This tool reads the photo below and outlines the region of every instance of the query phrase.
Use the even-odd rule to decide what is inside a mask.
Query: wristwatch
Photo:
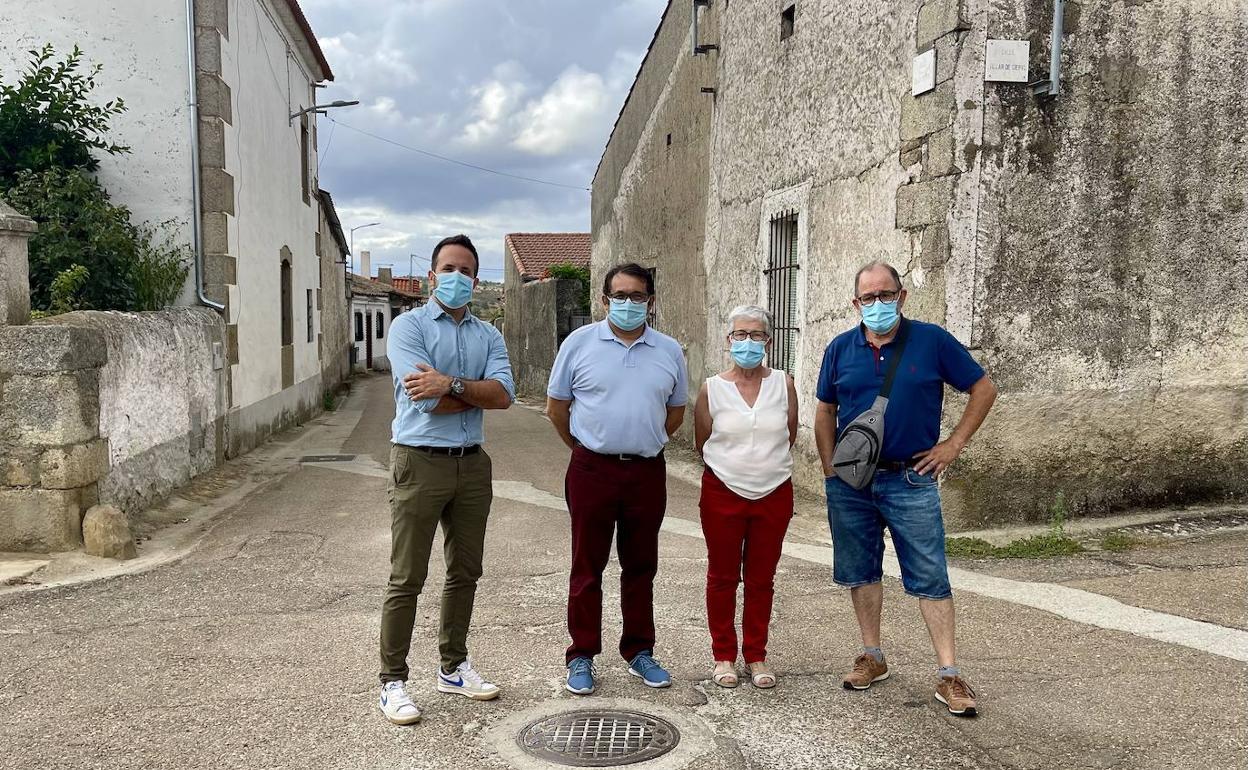
[[[465,383],[459,378],[457,377],[452,380],[450,387],[450,393],[455,396],[459,396],[463,394],[465,390]]]

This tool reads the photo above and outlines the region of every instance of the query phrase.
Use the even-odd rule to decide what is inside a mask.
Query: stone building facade
[[[66,0],[51,6],[37,0],[8,0],[0,6],[0,69],[9,81],[30,50],[52,42],[61,53],[81,44],[86,62],[104,66],[97,80],[101,98],[123,97],[129,109],[114,122],[112,139],[131,147],[131,153],[102,158],[98,176],[115,201],[128,206],[136,221],[172,222],[181,241],[193,246],[195,207],[202,220],[203,288],[208,300],[220,304],[227,332],[224,379],[226,451],[232,456],[245,452],[273,434],[308,418],[322,407],[324,355],[321,341],[327,321],[315,302],[323,271],[316,244],[320,223],[317,170],[317,114],[300,112],[316,103],[317,86],[334,77],[297,0]],[[199,305],[192,273],[178,305]],[[197,142],[192,137],[190,70],[194,65]],[[191,170],[198,164],[202,184],[197,202]],[[327,320],[331,324],[346,324],[343,316]],[[194,35],[193,51],[188,50],[188,33]]]
[[[679,0],[670,3],[607,147],[593,184],[593,266],[596,277],[612,263],[633,258],[655,269],[659,298],[658,327],[684,342],[695,381],[724,367],[724,315],[737,303],[773,304],[785,318],[786,360],[802,396],[797,480],[818,489],[820,473],[812,435],[815,384],[823,350],[830,338],[856,323],[850,301],[854,271],[867,260],[887,259],[905,276],[910,316],[943,324],[969,347],[1003,389],[990,420],[942,485],[954,524],[1043,520],[1060,506],[1073,514],[1248,494],[1248,158],[1243,151],[1247,20],[1241,4],[1170,0],[1067,3],[1058,96],[1035,96],[1026,83],[985,82],[987,39],[1029,40],[1031,80],[1047,79],[1053,0],[873,0],[859,4],[803,0],[713,0],[705,7]],[[912,96],[912,60],[931,48],[936,50],[935,89]],[[957,420],[963,401],[954,394],[946,401],[947,423]],[[664,302],[673,295],[705,298],[705,302]],[[698,40],[692,40],[692,12],[698,13]]]

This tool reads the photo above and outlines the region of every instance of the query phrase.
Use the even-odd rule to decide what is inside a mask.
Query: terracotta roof
[[[351,273],[352,294],[368,296],[384,296],[395,295],[402,298],[415,300],[417,305],[422,303],[420,296],[403,290],[396,286],[372,279]]]
[[[565,264],[588,268],[591,260],[591,237],[589,233],[513,233],[505,237],[506,250],[513,260],[522,278],[537,279],[549,277],[549,268],[554,265]]]
[[[423,295],[423,285],[421,279],[417,277],[403,277],[393,277],[392,284],[395,288],[407,293],[418,296]]]
[[[297,25],[301,31],[319,66],[324,76],[324,80],[333,81],[334,75],[312,29],[297,0],[286,0],[287,5]]]

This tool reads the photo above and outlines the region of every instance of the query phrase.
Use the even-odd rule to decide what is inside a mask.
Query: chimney
[[[383,283],[389,284],[393,284],[392,271],[391,267],[378,268],[377,280]]]
[[[357,274],[367,277],[371,277],[371,255],[369,250],[362,250],[359,254],[359,271]]]

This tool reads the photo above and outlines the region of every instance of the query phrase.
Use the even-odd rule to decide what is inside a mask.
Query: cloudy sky
[[[589,194],[587,190],[611,129],[666,4],[666,0],[300,0],[336,76],[324,99],[359,99],[361,106],[333,111],[320,123],[321,186],[332,192],[345,228],[379,220],[383,225],[355,232],[355,251],[371,250],[373,265],[392,263],[396,275],[407,274],[410,252],[426,258],[439,238],[462,231],[470,235],[482,253],[482,279],[500,280],[504,234],[525,231],[589,231]],[[487,173],[422,155],[360,132],[474,165],[553,183],[541,184]],[[427,271],[428,260],[416,262],[417,275]]]

